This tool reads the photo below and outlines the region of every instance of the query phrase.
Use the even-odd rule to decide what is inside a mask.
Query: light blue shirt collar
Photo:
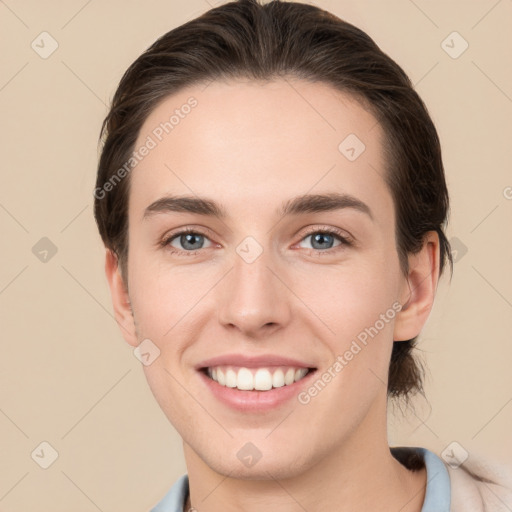
[[[416,447],[415,450],[419,451],[423,456],[425,462],[427,473],[427,484],[425,497],[421,512],[450,512],[451,498],[451,484],[449,474],[444,462],[433,452],[424,448]]]

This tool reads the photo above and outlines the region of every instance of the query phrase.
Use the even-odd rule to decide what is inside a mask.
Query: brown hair
[[[263,5],[257,0],[237,0],[217,7],[163,35],[132,63],[124,74],[115,93],[110,110],[103,123],[100,136],[103,140],[95,192],[94,214],[104,244],[116,254],[123,277],[127,285],[129,176],[110,187],[105,186],[130,158],[142,124],[160,101],[188,86],[204,82],[242,78],[254,80],[271,80],[287,76],[326,83],[341,91],[352,94],[381,124],[385,137],[384,149],[387,168],[385,178],[393,198],[396,215],[396,245],[402,273],[408,273],[408,254],[420,251],[426,233],[434,229],[440,238],[440,273],[447,258],[454,271],[449,243],[443,231],[448,216],[449,202],[438,135],[426,108],[402,68],[383,52],[366,33],[332,14],[312,5],[275,0]],[[415,339],[393,343],[388,382],[388,397],[402,397],[409,403],[409,396],[423,391],[423,367],[412,355]]]

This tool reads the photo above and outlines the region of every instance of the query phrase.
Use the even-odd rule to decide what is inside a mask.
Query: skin
[[[357,101],[325,84],[283,78],[273,82],[230,81],[193,86],[165,99],[149,116],[141,130],[135,147],[139,147],[159,124],[193,95],[199,103],[136,167],[130,175],[128,282],[124,283],[115,256],[107,249],[105,267],[116,317],[126,342],[135,347],[147,337],[160,349],[160,357],[143,368],[150,387],[161,408],[182,437],[189,478],[191,503],[200,512],[272,510],[282,512],[334,510],[343,511],[361,510],[419,512],[425,497],[426,471],[411,472],[391,456],[387,440],[387,373],[393,343],[418,336],[431,311],[439,275],[439,241],[435,231],[427,234],[422,251],[409,257],[409,275],[401,274],[395,243],[395,216],[392,195],[384,183],[383,136],[380,125]],[[276,354],[311,362],[321,374],[346,350],[359,333],[376,322],[396,301],[405,306],[316,397],[304,406],[294,399],[274,410],[256,414],[233,411],[206,391],[194,366],[205,359],[225,353]],[[275,212],[282,202],[300,194],[348,192],[368,205],[374,218],[352,208],[282,217]],[[144,209],[161,196],[170,194],[206,197],[223,205],[229,215],[224,219],[183,212],[160,213],[142,221]],[[157,245],[160,239],[188,226],[205,235],[203,248],[190,256],[177,236],[171,245],[179,254]],[[319,247],[306,229],[338,228],[356,243],[342,247],[336,237]],[[341,141],[354,132],[367,148],[353,163],[337,150]],[[263,253],[249,265],[235,250],[247,235],[262,245]],[[249,441],[263,454],[255,465],[246,468],[236,454]]]

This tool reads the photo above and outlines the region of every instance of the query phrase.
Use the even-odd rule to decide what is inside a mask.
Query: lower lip
[[[296,397],[299,393],[308,383],[316,371],[311,371],[302,379],[289,385],[286,385],[266,391],[253,391],[240,390],[221,385],[209,377],[201,371],[199,371],[200,376],[206,385],[216,398],[226,405],[239,411],[246,412],[258,412],[270,410],[277,408]]]

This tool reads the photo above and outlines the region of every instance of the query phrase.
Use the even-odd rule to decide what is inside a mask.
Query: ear
[[[403,306],[401,311],[397,314],[394,329],[394,341],[403,341],[412,339],[420,333],[429,315],[433,305],[439,277],[439,260],[440,254],[439,237],[436,231],[430,231],[425,235],[422,249],[417,253],[409,256],[409,272],[407,277],[404,281],[401,289],[400,302]]]
[[[128,293],[119,268],[117,256],[110,249],[106,249],[105,271],[109,286],[113,305],[115,319],[121,329],[122,334],[127,343],[135,347],[138,346],[134,317],[132,311]]]

